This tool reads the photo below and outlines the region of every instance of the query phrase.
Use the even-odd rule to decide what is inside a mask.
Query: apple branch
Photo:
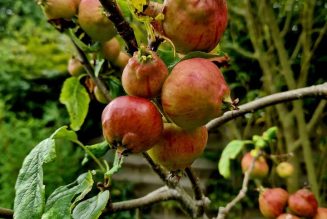
[[[113,22],[119,34],[124,40],[125,41],[128,48],[128,53],[132,55],[133,55],[134,52],[138,50],[138,46],[134,32],[127,21],[124,18],[115,0],[100,0],[101,3],[104,8],[108,13],[106,14],[107,18]]]
[[[143,197],[126,201],[112,203],[104,210],[103,215],[108,215],[112,213],[129,210],[138,208],[155,204],[163,201],[174,200],[178,201],[192,218],[196,218],[196,212],[198,212],[198,206],[197,202],[192,199],[187,193],[180,188],[169,188],[168,186],[164,186],[148,194]],[[10,209],[0,208],[0,217],[5,218],[13,218],[14,212]]]
[[[203,215],[206,202],[206,198],[203,193],[200,187],[198,178],[195,175],[190,167],[189,167],[185,169],[185,173],[186,173],[192,185],[192,188],[194,192],[195,200],[197,200],[199,202],[199,206],[197,214],[198,216]]]
[[[255,163],[256,159],[262,154],[260,153],[252,159],[249,169],[245,172],[243,180],[242,187],[237,196],[230,202],[224,207],[220,207],[219,210],[218,215],[216,219],[224,219],[231,209],[240,201],[244,198],[248,189],[248,184],[250,179],[250,175],[253,170]]]
[[[80,60],[89,77],[91,78],[100,90],[104,96],[107,101],[109,102],[112,100],[107,89],[107,88],[101,79],[95,76],[94,70],[88,59],[83,50],[79,48],[73,40],[72,41],[72,42],[75,47],[78,54]]]
[[[152,159],[148,154],[147,152],[143,152],[143,155],[144,157],[147,161],[151,167],[156,173],[160,178],[163,181],[169,186],[171,186],[172,185],[169,180],[168,173],[164,170],[152,160]]]
[[[259,109],[285,102],[286,102],[312,97],[327,99],[327,83],[316,85],[292,90],[273,94],[265,97],[260,98],[251,102],[241,105],[238,110],[232,110],[226,112],[221,116],[208,122],[206,126],[208,130],[215,128],[222,125],[231,120],[244,115],[247,113],[251,113]]]
[[[197,202],[190,198],[188,194],[180,188],[169,188],[168,186],[164,186],[140,198],[125,201],[117,202],[113,203],[105,209],[104,214],[105,215],[112,213],[129,210],[152,205],[161,202],[170,200],[174,200],[178,201],[192,218],[196,218],[196,212],[198,212],[198,206]]]

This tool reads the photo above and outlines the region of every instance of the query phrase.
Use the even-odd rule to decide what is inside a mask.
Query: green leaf
[[[237,155],[241,152],[242,149],[245,144],[245,142],[241,140],[233,140],[225,147],[223,151],[220,159],[218,164],[218,168],[221,175],[225,178],[229,178],[230,176],[230,161],[231,159],[235,159]]]
[[[78,138],[76,133],[74,131],[70,130],[67,129],[67,126],[64,126],[60,128],[55,131],[51,136],[51,138],[56,139],[63,139],[68,140],[74,142],[78,142]]]
[[[181,60],[174,52],[172,47],[165,44],[162,44],[157,51],[158,56],[163,60],[167,67],[168,67],[169,71]]]
[[[100,192],[98,195],[86,200],[81,202],[74,208],[73,213],[72,215],[74,219],[97,219],[102,213],[102,212],[106,206],[109,199],[109,191],[107,190],[103,192]]]
[[[42,219],[51,219],[55,218],[66,219],[71,219],[71,203],[74,197],[78,195],[74,202],[79,201],[84,198],[87,193],[91,191],[94,182],[92,176],[91,172],[83,174],[74,182],[68,185],[62,186],[56,189],[49,197],[47,201],[45,209],[45,213],[42,215]]]
[[[82,50],[87,53],[96,52],[100,49],[101,44],[99,42],[95,42],[95,43],[89,46],[90,45],[87,45],[77,37],[76,36],[73,30],[71,28],[68,33],[71,38],[78,47]]]
[[[83,123],[85,119],[88,112],[89,102],[90,102],[90,98],[84,86],[81,85],[78,79],[74,77],[70,77],[64,82],[63,87],[61,91],[60,98],[60,102],[64,104],[65,104],[69,114],[71,123],[70,125],[73,130],[78,131]]]
[[[98,158],[104,156],[106,153],[110,148],[107,142],[105,141],[103,141],[103,142],[92,145],[86,146],[87,149]],[[86,152],[85,155],[85,156],[82,162],[83,166],[89,159],[89,156]]]
[[[268,141],[269,142],[277,139],[278,128],[276,127],[272,127],[270,128],[264,132],[262,136],[264,140]]]
[[[39,143],[26,157],[24,160],[22,167],[19,172],[15,187],[16,193],[14,203],[14,218],[23,219],[40,219],[44,209],[45,200],[44,196],[45,196],[43,181],[43,164],[50,162],[56,157],[55,146],[55,139],[48,138]]]
[[[109,83],[108,83],[110,95],[113,99],[124,94],[123,87],[122,89],[121,81],[115,77],[114,76],[110,76],[109,79]]]

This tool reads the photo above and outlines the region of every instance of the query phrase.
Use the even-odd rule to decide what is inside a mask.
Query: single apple
[[[156,28],[158,32],[167,37],[173,42],[178,52],[185,53],[192,51],[203,51],[208,52],[215,48],[220,40],[227,25],[227,5],[226,0],[208,0],[204,1],[188,0],[165,0],[163,13],[164,15],[164,19],[161,23],[155,22],[154,28]]]
[[[104,9],[101,4],[99,0],[81,0],[78,11],[78,22],[81,27],[94,41],[98,41],[103,42],[107,41],[114,37],[117,33],[114,25],[107,17]]]
[[[44,12],[47,17],[49,20],[56,19],[65,19],[69,20],[73,18],[77,14],[79,3],[79,1],[75,0],[42,0],[40,5],[43,5]]]
[[[85,72],[84,68],[82,64],[79,59],[78,59],[74,57],[73,57],[71,58],[70,58],[68,62],[67,71],[68,71],[70,75],[77,77],[81,75],[81,74]]]
[[[296,215],[302,217],[312,217],[316,215],[318,207],[318,203],[313,193],[309,190],[305,188],[304,188],[295,192],[294,194],[290,195],[288,202],[288,206],[291,212]]]
[[[98,102],[105,104],[109,103],[108,102],[101,90],[97,87],[99,86],[95,86],[93,92],[95,97]]]
[[[201,58],[191,58],[180,62],[173,68],[170,74],[165,81],[162,89],[161,100],[164,111],[173,122],[182,128],[187,129],[193,129],[205,125],[207,122],[221,114],[221,109],[223,100],[229,97],[230,91],[219,68],[209,60]]]
[[[162,86],[165,80],[168,75],[168,69],[163,61],[153,51],[142,48],[140,50],[134,53],[133,57],[129,59],[128,63],[125,67],[123,71],[122,78],[122,84],[124,89],[128,95],[137,96],[147,98],[152,98],[156,97],[160,94]]]
[[[260,193],[259,198],[259,208],[261,212],[264,217],[274,219],[283,213],[287,205],[288,199],[288,192],[281,188],[267,188],[269,189],[265,189]]]
[[[203,126],[193,130],[185,130],[179,127],[172,123],[164,123],[164,130],[161,138],[155,146],[151,148],[148,152],[149,155],[154,161],[170,171],[184,170],[187,167],[191,166],[194,160],[200,156],[203,152],[207,143],[208,135],[207,128]]]
[[[103,135],[109,144],[114,147],[120,147],[124,149],[126,153],[139,153],[148,150],[158,142],[162,134],[163,128],[162,116],[154,105],[148,99],[131,96],[122,96],[116,98],[105,107],[102,114],[102,121]]]
[[[265,158],[262,156],[261,156],[257,158],[254,164],[253,171],[252,169],[251,175],[250,173],[251,178],[257,178],[261,179],[267,176],[269,172],[269,167],[267,163]],[[243,172],[246,172],[250,167],[254,157],[252,156],[250,152],[247,152],[243,157],[241,161],[241,165]]]
[[[129,55],[125,52],[121,51],[118,56],[113,62],[113,65],[118,67],[123,70],[128,63],[129,59],[131,58],[130,55]]]
[[[103,43],[101,48],[104,56],[107,60],[111,62],[117,59],[121,51],[121,47],[118,40],[115,38],[110,39],[110,40]]]
[[[292,164],[288,162],[282,162],[277,165],[276,170],[277,174],[282,178],[286,178],[292,175],[294,171],[294,168]]]

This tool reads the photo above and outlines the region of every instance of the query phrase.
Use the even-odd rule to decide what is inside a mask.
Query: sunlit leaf
[[[218,164],[218,168],[221,175],[225,178],[229,178],[231,173],[230,172],[230,161],[231,159],[235,159],[236,157],[241,151],[244,145],[244,141],[238,140],[233,140],[225,147],[223,151],[220,159]]]
[[[78,131],[83,123],[88,112],[89,102],[90,102],[90,98],[84,86],[81,85],[78,79],[74,77],[70,77],[64,82],[63,87],[61,91],[60,98],[60,102],[64,104],[65,104],[69,114],[71,123],[70,125],[73,130]]]

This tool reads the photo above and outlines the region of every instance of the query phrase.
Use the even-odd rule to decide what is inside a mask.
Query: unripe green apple
[[[161,25],[154,25],[157,30],[170,39],[174,44],[178,52],[185,53],[192,51],[203,51],[208,52],[215,48],[219,41],[227,25],[227,7],[226,0],[208,0],[204,1],[194,0],[165,0],[164,3],[164,11],[163,9],[164,19]]]
[[[104,9],[99,1],[100,0],[81,0],[79,7],[78,18],[78,22],[83,30],[95,41],[105,42],[109,40],[116,35],[116,30],[114,24],[106,17]]]
[[[95,86],[94,89],[94,95],[97,101],[104,104],[108,103],[108,102],[104,95],[98,87],[99,86]]]
[[[274,219],[283,213],[286,207],[288,200],[288,192],[281,188],[267,188],[269,189],[265,189],[260,193],[259,198],[259,208],[264,217]]]
[[[208,135],[207,130],[205,126],[200,127],[193,130],[184,130],[172,123],[164,123],[164,129],[163,134],[161,138],[155,146],[151,148],[148,152],[149,155],[154,161],[170,171],[183,170],[187,167],[191,166],[194,160],[200,156],[203,152],[205,148],[207,141]]]
[[[82,64],[79,59],[78,59],[74,57],[73,57],[69,59],[68,63],[67,70],[71,76],[77,77],[81,75],[81,74],[85,72],[84,68]]]
[[[162,86],[165,80],[168,75],[168,69],[165,64],[156,54],[156,53],[146,49],[142,49],[139,51],[134,53],[133,57],[129,59],[128,63],[125,67],[123,71],[122,78],[122,84],[125,91],[128,95],[137,96],[147,98],[152,98],[156,97],[160,94]]]
[[[230,92],[222,74],[217,66],[207,59],[199,58],[193,58],[179,62],[172,70],[170,74],[164,83],[161,96],[162,104],[164,111],[173,122],[182,128],[187,129],[193,129],[204,125],[213,118],[218,117],[221,113],[222,102],[227,97],[229,97]]]
[[[292,175],[294,171],[294,168],[292,164],[288,162],[281,162],[281,164],[280,162],[276,168],[277,174],[282,178],[286,178]]]
[[[269,167],[267,163],[265,158],[262,156],[261,156],[257,158],[254,164],[254,166],[252,171],[250,175],[253,178],[259,178],[259,179],[263,178],[267,176],[269,171]],[[253,160],[253,157],[250,152],[247,152],[243,157],[241,163],[241,165],[243,172],[246,172],[250,167]]]
[[[40,3],[43,5],[45,14],[49,20],[54,19],[60,19],[60,18],[69,20],[73,18],[77,13],[79,4],[79,0],[44,0]]]
[[[102,44],[102,51],[104,55],[104,56],[107,60],[111,62],[117,59],[121,51],[121,47],[118,40],[115,38],[113,38],[108,41],[107,41]]]
[[[107,105],[103,111],[102,116],[102,122],[103,134],[108,143],[114,147],[121,147],[125,149],[125,153],[139,153],[147,150],[154,146],[160,139],[163,129],[163,123],[161,115],[153,103],[151,103],[148,99],[131,96],[122,96],[116,98]]]

